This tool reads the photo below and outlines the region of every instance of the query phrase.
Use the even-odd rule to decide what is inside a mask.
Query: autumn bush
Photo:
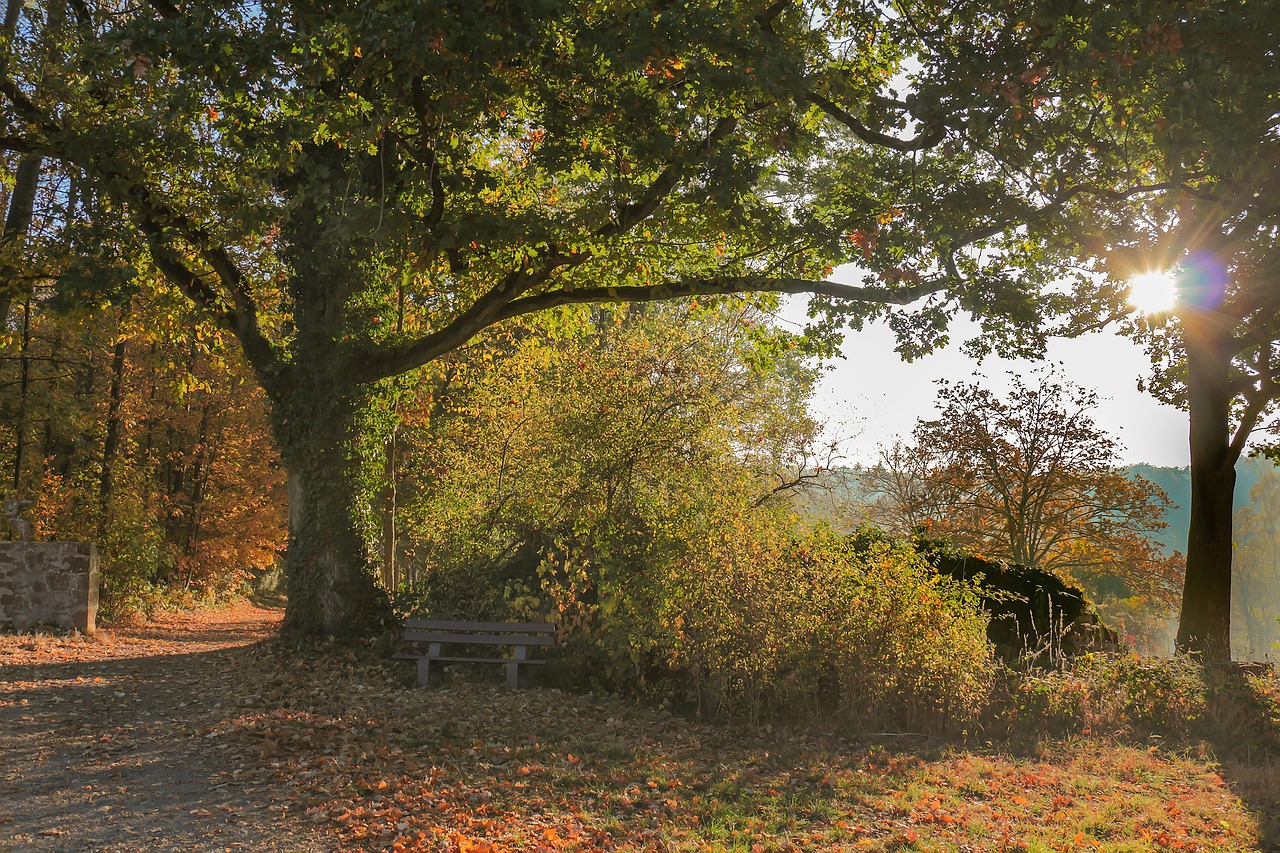
[[[1027,672],[1012,674],[990,710],[1013,734],[1065,734],[1078,733],[1143,738],[1152,736],[1179,739],[1208,733],[1223,716],[1213,709],[1215,690],[1229,684],[1219,678],[1217,689],[1201,664],[1189,657],[1153,658],[1132,654],[1119,655],[1087,654],[1072,661],[1059,670],[1051,672]],[[1238,724],[1227,722],[1227,729]],[[1238,684],[1230,689],[1239,692]]]
[[[986,635],[986,622],[971,588],[935,574],[909,547],[881,543],[866,551],[828,530],[795,531],[741,517],[731,519],[669,567],[664,599],[652,611],[680,679],[705,711],[762,717],[806,715],[853,727],[938,730],[962,727],[982,710],[996,670]]]
[[[908,546],[880,542],[867,549],[826,529],[804,530],[779,514],[727,510],[707,520],[698,535],[649,548],[646,559],[590,562],[580,553],[553,551],[537,569],[542,584],[529,586],[507,578],[506,587],[477,567],[460,567],[452,577],[439,572],[431,586],[418,592],[437,614],[468,600],[462,587],[483,579],[481,590],[507,591],[507,606],[481,607],[473,616],[504,618],[553,618],[560,634],[552,672],[567,686],[641,696],[716,717],[803,721],[856,729],[959,730],[982,714],[997,671],[976,594],[966,585],[937,574]],[[482,593],[479,599],[495,606],[497,597]]]
[[[804,528],[794,517],[790,496],[826,464],[804,404],[815,377],[786,333],[770,331],[761,313],[747,305],[694,305],[597,312],[576,332],[525,329],[525,334],[487,339],[470,356],[483,365],[465,389],[443,376],[425,399],[405,407],[397,556],[403,575],[396,598],[402,611],[458,618],[551,619],[558,627],[556,658],[543,676],[576,688],[639,695],[712,714],[753,717],[816,716],[869,726],[942,728],[959,724],[979,709],[994,671],[976,598],[964,587],[937,577],[910,550],[887,542],[870,552],[828,530]]]

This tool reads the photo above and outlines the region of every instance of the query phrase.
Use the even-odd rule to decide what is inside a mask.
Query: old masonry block
[[[0,542],[0,624],[9,623],[15,631],[24,632],[40,625],[52,625],[91,634],[95,632],[99,595],[99,574],[98,557],[95,544],[86,542]]]

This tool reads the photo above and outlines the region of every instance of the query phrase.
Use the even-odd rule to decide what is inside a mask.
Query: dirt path
[[[104,632],[98,639],[0,636],[0,851],[293,851],[308,853],[329,848],[280,784],[211,732],[244,692],[236,680],[245,648],[273,634],[281,613],[244,604],[221,610],[164,617],[150,625]]]

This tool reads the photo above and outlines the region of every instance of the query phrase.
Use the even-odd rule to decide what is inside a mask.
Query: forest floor
[[[851,739],[758,727],[702,724],[623,701],[541,689],[508,694],[496,683],[457,679],[440,690],[414,690],[412,666],[353,651],[286,652],[271,640],[280,612],[246,605],[161,618],[149,625],[105,631],[98,637],[0,636],[0,851],[221,851],[438,850],[460,853],[511,851],[1004,851],[1233,851],[1278,849],[1263,835],[1280,802],[1280,769],[1270,756],[1219,764],[1209,743],[1170,748],[1079,737],[1021,747],[885,736]]]
[[[251,686],[240,663],[254,646],[274,635],[280,613],[243,604],[223,609],[162,616],[150,624],[103,630],[95,637],[38,635],[0,636],[0,851],[205,851],[250,850],[307,852],[331,848],[320,829],[304,818],[297,794],[264,771],[244,773],[245,756],[216,735],[216,727],[238,711]]]

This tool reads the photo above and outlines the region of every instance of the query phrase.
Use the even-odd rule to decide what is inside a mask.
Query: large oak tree
[[[1280,255],[1275,238],[1280,224],[1280,144],[1276,123],[1280,110],[1280,66],[1275,51],[1280,39],[1280,4],[1263,0],[1238,4],[1150,4],[1147,24],[1106,20],[1090,40],[1125,38],[1134,46],[1126,62],[1111,62],[1099,85],[1100,95],[1132,125],[1129,149],[1110,152],[1112,160],[1154,177],[1168,187],[1140,205],[1118,205],[1099,216],[1093,244],[1106,260],[1105,270],[1116,278],[1145,270],[1173,269],[1179,276],[1179,304],[1167,315],[1141,321],[1133,331],[1147,341],[1159,368],[1153,389],[1165,399],[1188,409],[1192,491],[1186,579],[1177,641],[1179,648],[1219,660],[1230,657],[1232,514],[1236,463],[1275,406],[1280,390]]]
[[[385,379],[422,366],[503,320],[558,305],[756,291],[820,292],[847,305],[905,304],[948,286],[948,274],[851,286],[825,283],[824,272],[846,252],[856,223],[872,224],[892,206],[866,187],[819,211],[799,179],[825,144],[898,154],[939,143],[941,125],[909,126],[910,108],[885,94],[911,35],[893,16],[855,5],[818,9],[789,3],[437,2],[143,4],[9,2],[0,61],[0,143],[15,174],[39,170],[69,182],[49,201],[70,261],[56,271],[65,290],[109,296],[129,289],[131,266],[150,265],[237,339],[273,407],[273,427],[290,479],[289,630],[302,634],[366,631],[382,612],[366,546],[353,523],[351,430]],[[25,195],[16,192],[6,201],[21,221]],[[21,293],[22,283],[10,276],[5,293]],[[822,109],[838,117],[824,130]]]
[[[813,293],[833,325],[891,314],[909,356],[942,342],[948,317],[964,309],[987,324],[983,345],[1035,350],[1047,316],[1073,305],[1067,294],[1051,291],[1053,260],[1071,253],[1028,249],[1023,225],[1070,231],[1056,216],[1079,213],[1086,198],[1124,199],[1149,187],[1141,175],[1082,167],[1102,161],[1079,147],[1079,91],[1042,98],[1043,54],[1070,54],[1005,6],[774,2],[668,4],[654,0],[268,2],[195,4],[8,0],[0,49],[0,146],[14,180],[6,251],[22,256],[28,174],[51,185],[44,220],[58,224],[59,263],[46,268],[66,293],[109,297],[128,291],[133,268],[150,266],[236,338],[272,404],[274,434],[290,477],[289,629],[301,634],[361,632],[382,612],[366,545],[353,522],[352,429],[388,379],[426,365],[495,323],[572,303],[651,300],[756,291]],[[859,286],[825,281],[830,266],[854,258],[870,271]],[[0,292],[22,295],[22,277],[7,273]],[[1031,136],[1049,141],[1027,154]]]
[[[1270,0],[1230,3],[1152,1],[1122,4],[1045,0],[997,10],[985,3],[960,3],[920,12],[930,23],[929,55],[915,92],[922,109],[942,112],[967,155],[955,159],[953,191],[972,196],[970,234],[988,227],[1006,234],[1002,255],[1007,264],[1038,270],[1042,287],[1029,294],[1025,309],[1070,335],[1120,320],[1128,332],[1149,343],[1158,369],[1154,391],[1189,410],[1193,501],[1178,648],[1218,659],[1229,656],[1234,465],[1275,406],[1280,383],[1276,367],[1280,344],[1277,233],[1280,222],[1280,145],[1276,117],[1280,112],[1280,4]],[[1178,310],[1158,318],[1135,318],[1124,298],[1132,275],[1165,268],[1180,271],[1183,295]],[[925,182],[921,208],[950,191]],[[992,123],[996,111],[975,90],[1005,103],[1004,121]],[[945,175],[945,168],[926,164],[923,175]],[[946,231],[929,238],[945,244]]]

